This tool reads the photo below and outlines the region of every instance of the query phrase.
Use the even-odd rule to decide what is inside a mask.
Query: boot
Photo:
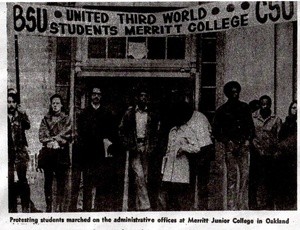
[[[43,212],[41,210],[37,209],[32,201],[30,200],[29,206],[31,214],[32,213],[38,213]]]
[[[29,211],[30,195],[30,189],[28,184],[27,181],[22,183],[20,182],[19,181],[20,187],[21,195],[20,193],[21,198],[22,212],[24,213],[28,213]]]

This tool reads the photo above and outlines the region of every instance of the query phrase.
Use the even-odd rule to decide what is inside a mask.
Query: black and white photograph
[[[173,228],[184,229],[240,229],[246,227],[261,229],[271,228],[296,229],[298,208],[297,199],[297,78],[298,47],[297,1],[197,1],[77,2],[12,2],[2,3],[1,9],[5,10],[5,34],[0,36],[6,44],[4,69],[6,78],[1,78],[6,106],[3,102],[3,123],[1,131],[5,143],[1,159],[2,189],[1,199],[8,205],[1,207],[7,229],[19,228],[30,229],[50,228],[81,229],[159,229]]]

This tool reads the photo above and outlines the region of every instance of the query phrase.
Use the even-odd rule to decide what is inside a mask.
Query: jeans
[[[66,211],[66,200],[65,195],[66,197],[66,191],[68,183],[67,184],[68,178],[68,169],[65,167],[57,167],[55,170],[51,168],[45,168],[44,171],[44,179],[45,177],[44,188],[45,196],[47,208],[47,212],[51,212],[52,210],[53,193],[52,189],[54,174],[55,174],[57,185],[57,189],[56,200],[57,208],[59,212]]]
[[[131,157],[131,166],[133,171],[135,184],[136,196],[135,201],[137,210],[146,210],[151,208],[148,192],[147,186],[148,182],[148,165],[149,161],[148,154],[143,143],[138,143],[138,150],[135,155]]]
[[[14,164],[9,163],[9,172],[8,176],[9,184],[9,211],[12,212],[17,212],[17,197],[19,193],[21,198],[22,212],[28,212],[29,210],[30,196],[30,190],[28,182],[26,177],[27,171],[27,162],[18,162]],[[14,169],[16,170],[18,178],[18,182],[16,183],[13,181],[15,180],[14,173]]]
[[[233,142],[232,146],[228,148],[228,143],[221,143],[220,147],[220,151],[225,155],[226,168],[227,180],[227,210],[249,210],[248,197],[249,177],[250,155],[250,150],[248,145],[243,142],[239,143]]]

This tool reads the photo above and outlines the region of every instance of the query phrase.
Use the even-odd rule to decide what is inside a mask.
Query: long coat
[[[194,111],[193,115],[189,121],[185,124],[179,127],[175,127],[170,130],[167,150],[166,155],[164,158],[165,163],[162,167],[163,175],[163,181],[167,182],[178,183],[190,183],[190,173],[189,160],[187,155],[176,156],[179,149],[180,148],[189,154],[201,154],[200,150],[203,147],[212,144],[211,135],[211,128],[209,123],[206,117],[200,112]]]
[[[115,137],[114,133],[115,129],[113,124],[113,120],[112,115],[108,110],[101,106],[96,110],[90,105],[85,108],[79,116],[77,128],[79,148],[81,163],[84,168],[98,167],[106,162],[105,153],[103,139],[108,139],[114,143]]]

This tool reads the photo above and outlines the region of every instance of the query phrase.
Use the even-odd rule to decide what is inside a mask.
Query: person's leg
[[[84,169],[83,172],[83,211],[90,212],[92,208],[92,201],[93,195],[92,197],[93,183],[93,176],[94,176],[91,169]]]
[[[258,180],[259,180],[259,160],[258,153],[255,151],[254,147],[251,147],[250,150],[250,157],[249,176],[249,209],[252,210],[257,210],[258,206],[257,201]]]
[[[176,198],[177,204],[177,211],[188,211],[192,210],[194,201],[194,183],[193,185],[189,184],[179,183],[176,185],[177,189],[177,200]]]
[[[23,212],[29,212],[30,194],[30,190],[28,182],[26,177],[27,169],[27,163],[23,162],[20,162],[16,164],[16,169],[20,186],[20,190],[22,209]]]
[[[249,171],[250,157],[250,153],[249,146],[247,146],[243,144],[242,143],[239,151],[239,155],[237,157],[238,166],[239,170],[240,178],[239,176],[240,185],[238,189],[238,209],[241,210],[248,210],[249,208],[248,194],[249,184]]]
[[[53,175],[53,170],[49,169],[44,169],[44,188],[46,204],[46,212],[52,212],[52,193]]]
[[[67,178],[68,180],[68,173],[67,168],[58,168],[56,171],[57,189],[57,193],[56,200],[58,211],[61,212],[66,211],[66,200],[65,193],[68,183]]]
[[[208,202],[209,192],[208,187],[210,172],[210,161],[206,161],[208,162],[203,162],[199,167],[197,171],[198,171],[198,186],[199,206],[199,210],[208,210]]]
[[[168,193],[168,182],[161,182],[161,184],[158,190],[157,205],[157,210],[160,211],[167,211],[168,209],[169,204]]]
[[[236,156],[235,156],[233,151],[226,151],[226,156],[225,158],[227,170],[227,209],[230,210],[237,210],[237,193],[239,184],[238,183],[238,170]]]
[[[111,191],[111,187],[113,182],[115,178],[112,177],[109,167],[108,162],[106,162],[107,164],[103,163],[98,169],[99,170],[95,170],[95,179],[96,179],[95,183],[96,191],[94,203],[94,209],[97,211],[109,211],[113,208],[113,204],[115,202],[111,200],[113,191]]]
[[[8,189],[9,207],[9,212],[13,212],[13,213],[17,212],[17,195],[16,188],[14,180],[15,180],[14,173],[14,164],[9,164],[8,167]]]
[[[77,211],[77,205],[79,193],[80,188],[81,176],[81,169],[80,171],[77,167],[73,167],[72,172],[72,177],[71,175],[72,180],[71,189],[71,198],[69,210],[71,212]]]
[[[133,170],[135,183],[136,191],[136,206],[137,210],[146,210],[151,208],[150,204],[147,187],[145,177],[140,154],[139,152],[136,156],[131,159],[131,166]]]
[[[274,172],[274,162],[272,158],[272,156],[268,157],[266,160],[266,165],[265,163],[266,169],[266,176],[265,174],[266,179],[265,183],[266,187],[266,209],[269,210],[274,210]]]

